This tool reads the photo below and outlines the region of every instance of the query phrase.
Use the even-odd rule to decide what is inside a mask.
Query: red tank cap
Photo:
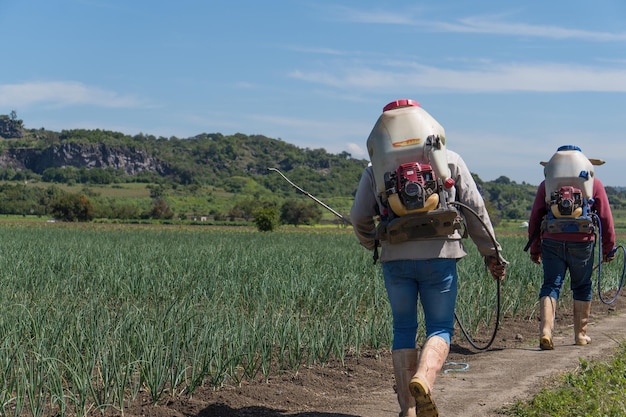
[[[413,106],[420,107],[420,104],[416,101],[409,99],[399,99],[388,104],[383,108],[383,112],[390,110],[397,109],[395,108],[408,107]]]
[[[449,178],[445,180],[444,185],[445,188],[448,189],[452,188],[455,184],[455,183],[454,179],[450,178]]]

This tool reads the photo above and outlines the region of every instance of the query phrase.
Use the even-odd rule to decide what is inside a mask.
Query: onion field
[[[300,367],[389,348],[392,338],[390,314],[379,264],[373,265],[372,254],[359,246],[350,229],[287,229],[268,233],[242,228],[221,229],[206,227],[82,225],[47,224],[25,225],[6,223],[0,230],[0,415],[13,416],[82,415],[112,409],[120,411],[142,391],[147,392],[155,403],[170,396],[191,395],[201,386],[215,387],[250,380],[265,380],[279,372],[296,372]],[[457,314],[473,335],[488,332],[495,315],[496,288],[470,240],[464,241],[470,255],[459,262],[460,286]],[[497,237],[503,246],[503,256],[511,263],[506,281],[501,286],[502,315],[534,318],[538,290],[541,280],[541,267],[531,263],[523,248],[527,240],[521,233]],[[619,262],[603,265],[602,284],[607,289],[617,287],[623,260],[618,256]]]

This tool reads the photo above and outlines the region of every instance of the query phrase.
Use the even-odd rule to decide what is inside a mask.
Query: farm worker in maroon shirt
[[[576,345],[585,345],[592,342],[587,332],[592,296],[592,276],[594,260],[594,249],[596,244],[600,245],[603,262],[609,262],[614,259],[615,247],[615,234],[613,220],[609,203],[604,186],[594,174],[594,165],[602,165],[604,161],[586,158],[579,147],[571,145],[560,146],[548,162],[541,163],[544,167],[545,180],[539,185],[532,209],[528,227],[530,255],[532,262],[539,264],[543,263],[543,283],[539,293],[540,313],[540,341],[539,346],[541,350],[554,350],[552,335],[556,306],[567,270],[569,270],[573,299],[574,327],[574,341]],[[596,235],[601,236],[601,241],[596,243]]]

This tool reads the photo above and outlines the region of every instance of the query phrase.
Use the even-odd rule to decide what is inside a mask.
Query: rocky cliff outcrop
[[[152,156],[143,150],[129,147],[119,146],[112,147],[102,144],[89,144],[65,143],[42,149],[28,148],[17,148],[4,150],[0,155],[0,167],[11,167],[17,169],[28,169],[41,175],[47,168],[59,168],[72,166],[79,168],[110,168],[122,170],[128,175],[135,175],[145,171],[152,171],[162,175],[169,175],[172,171],[167,164]]]
[[[11,118],[5,115],[0,115],[0,137],[8,139],[11,138],[21,138],[23,135],[23,121],[16,118],[15,114],[13,113]]]

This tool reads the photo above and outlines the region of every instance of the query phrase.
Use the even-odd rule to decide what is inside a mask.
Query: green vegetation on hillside
[[[307,200],[278,175],[270,172],[267,168],[278,168],[295,183],[346,216],[363,170],[368,161],[354,158],[348,153],[331,154],[322,149],[302,149],[279,140],[257,135],[206,133],[185,139],[159,137],[143,134],[132,136],[110,131],[78,129],[55,132],[42,129],[23,129],[21,121],[13,113],[11,117],[4,116],[5,121],[19,124],[23,134],[17,139],[0,139],[0,153],[5,156],[0,172],[0,214],[52,216],[51,202],[65,193],[81,194],[92,204],[94,219],[150,219],[155,213],[155,206],[160,205],[159,215],[173,219],[250,220],[250,202],[256,202],[259,208],[271,205],[279,209],[291,199]],[[505,220],[523,221],[528,218],[537,185],[518,184],[504,175],[493,181],[484,181],[474,174],[495,223]],[[607,187],[613,209],[626,211],[626,190]],[[320,221],[336,221],[332,214],[323,211]],[[137,195],[128,190],[141,191]],[[310,205],[301,209],[310,210]]]

